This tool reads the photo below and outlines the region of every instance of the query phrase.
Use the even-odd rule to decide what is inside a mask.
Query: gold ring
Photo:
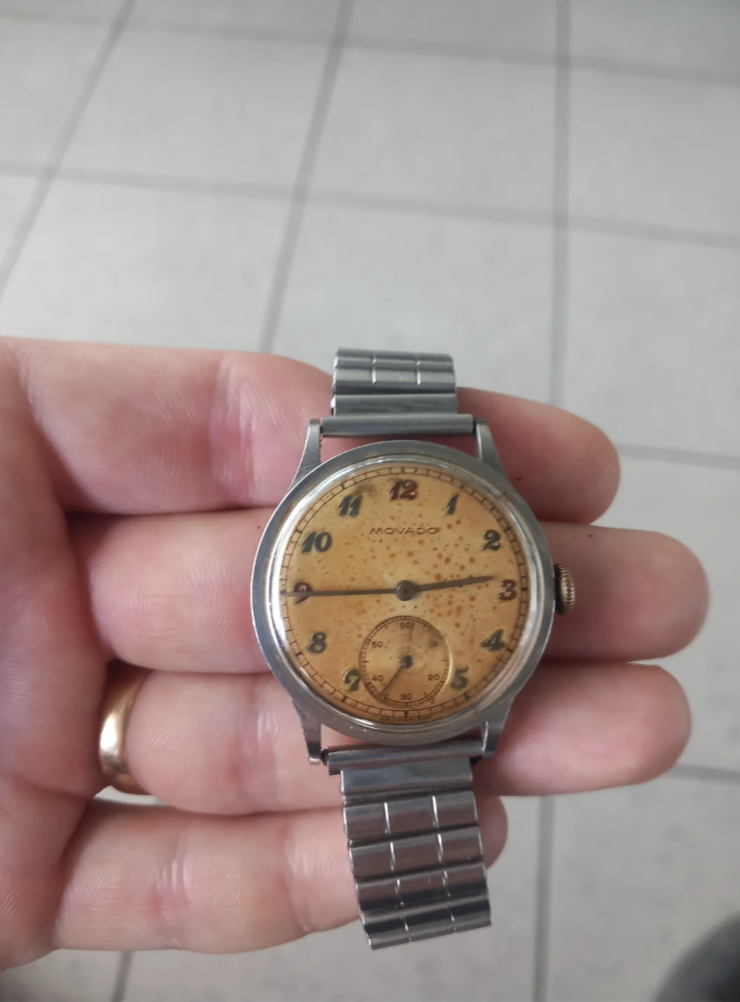
[[[149,793],[142,788],[130,772],[125,751],[127,728],[135,698],[151,670],[117,662],[111,668],[103,700],[99,738],[99,758],[102,771],[109,785],[124,793],[144,795]]]

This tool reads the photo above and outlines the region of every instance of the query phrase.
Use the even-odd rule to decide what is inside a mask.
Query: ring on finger
[[[129,769],[125,749],[128,724],[135,699],[143,683],[151,672],[147,669],[118,662],[111,666],[102,705],[98,753],[102,772],[109,785],[124,793],[140,795],[148,795],[147,791],[139,784]]]

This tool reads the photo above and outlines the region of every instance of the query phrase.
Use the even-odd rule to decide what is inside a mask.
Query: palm
[[[248,600],[252,557],[265,519],[293,476],[307,420],[328,410],[328,379],[312,369],[270,357],[3,342],[0,349],[0,847],[0,967],[29,961],[56,946],[129,950],[173,946],[216,952],[256,948],[350,920],[356,912],[334,779],[309,764],[289,699],[264,668],[250,624]],[[685,548],[660,536],[586,527],[609,505],[616,485],[616,461],[610,444],[585,422],[541,405],[469,391],[465,408],[490,419],[506,467],[545,525],[554,555],[572,568],[581,588],[580,609],[553,634],[547,659],[515,706],[496,758],[478,767],[479,799],[487,855],[492,861],[502,848],[505,826],[496,793],[537,794],[581,790],[644,780],[672,765],[689,730],[685,702],[675,682],[658,668],[623,663],[666,655],[687,643],[702,621],[705,603],[701,570]],[[139,695],[128,732],[128,759],[137,780],[170,807],[134,807],[91,800],[102,784],[96,757],[98,720],[107,664],[114,658],[155,669]]]

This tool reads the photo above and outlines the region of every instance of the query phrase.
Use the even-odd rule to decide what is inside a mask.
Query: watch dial
[[[407,725],[439,719],[462,710],[510,681],[507,671],[523,634],[530,606],[530,577],[524,548],[502,505],[461,474],[431,463],[384,462],[355,468],[315,497],[288,534],[277,557],[281,621],[277,625],[290,660],[305,682],[330,703],[363,720]]]

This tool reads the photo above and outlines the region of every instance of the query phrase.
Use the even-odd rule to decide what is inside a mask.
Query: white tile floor
[[[453,348],[463,381],[558,402],[596,421],[617,438],[624,460],[623,486],[606,523],[662,529],[692,544],[708,566],[715,600],[708,627],[693,647],[669,663],[689,691],[695,714],[695,734],[673,775],[643,788],[512,805],[511,843],[491,875],[495,932],[374,956],[367,951],[356,927],[252,956],[60,954],[0,977],[0,999],[648,999],[675,954],[740,905],[737,836],[740,819],[740,679],[733,631],[740,588],[740,88],[740,4],[733,0],[161,0],[0,0],[0,334],[276,350],[327,366],[337,344]]]

